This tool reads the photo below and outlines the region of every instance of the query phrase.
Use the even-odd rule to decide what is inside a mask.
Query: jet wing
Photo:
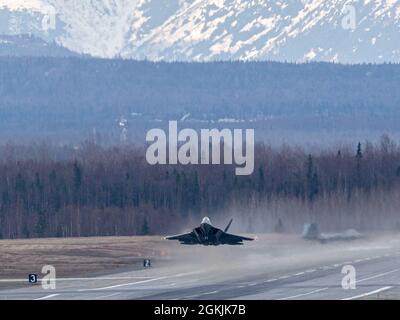
[[[165,237],[165,239],[170,240],[178,240],[180,243],[185,244],[193,244],[198,243],[198,241],[196,236],[193,231],[188,233],[181,234],[170,236]]]
[[[221,242],[225,244],[242,244],[242,242],[243,240],[248,241],[253,241],[254,239],[252,238],[236,235],[231,234],[227,233],[223,233],[220,237]]]

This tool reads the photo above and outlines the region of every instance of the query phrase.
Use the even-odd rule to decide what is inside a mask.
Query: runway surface
[[[336,245],[320,245],[310,244],[311,248],[306,254],[299,256],[286,252],[263,256],[252,255],[236,257],[236,261],[223,259],[217,260],[217,268],[213,263],[213,259],[222,255],[216,248],[199,248],[203,254],[200,259],[204,263],[181,263],[177,261],[171,261],[162,266],[92,278],[58,278],[55,290],[44,290],[40,284],[34,285],[26,284],[25,288],[0,290],[0,299],[18,299],[41,300],[64,299],[172,299],[204,299],[208,300],[219,299],[366,299],[388,298],[393,299],[400,298],[400,247],[399,239],[381,241],[374,243],[360,241]],[[342,269],[344,265],[353,265],[356,271],[356,289],[346,289],[342,288]],[[210,261],[206,262],[208,249],[213,250]],[[240,252],[246,252],[246,248],[241,247]],[[243,259],[243,267],[239,262]],[[246,263],[250,258],[252,263]],[[210,269],[204,266],[211,265]]]

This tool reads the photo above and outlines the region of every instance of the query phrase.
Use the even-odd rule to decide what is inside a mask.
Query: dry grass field
[[[140,268],[143,262],[143,258],[160,258],[165,257],[168,253],[168,243],[159,236],[155,237],[108,237],[74,238],[35,239],[13,240],[0,240],[0,280],[11,279],[20,279],[27,278],[28,273],[35,273],[40,274],[42,266],[48,264],[56,267],[58,277],[80,276],[102,274],[120,269],[122,270]]]
[[[57,277],[94,276],[118,271],[133,270],[142,268],[143,258],[151,258],[159,267],[167,260],[194,260],[199,259],[204,260],[204,254],[215,256],[226,256],[235,255],[238,249],[242,253],[259,249],[267,245],[270,250],[274,248],[278,251],[288,245],[292,246],[294,242],[292,238],[298,238],[298,236],[271,235],[261,235],[261,240],[241,247],[242,248],[221,246],[214,248],[208,248],[201,246],[184,246],[174,241],[168,241],[159,236],[108,237],[66,238],[52,238],[9,240],[0,240],[0,286],[4,285],[4,280],[11,279],[26,279],[29,273],[41,274],[41,268],[45,265],[53,265],[57,271]]]

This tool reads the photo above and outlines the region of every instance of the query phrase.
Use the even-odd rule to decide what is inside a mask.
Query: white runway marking
[[[111,289],[118,288],[126,286],[128,286],[136,284],[141,284],[155,281],[167,279],[171,278],[184,276],[187,275],[199,273],[200,272],[191,272],[187,273],[183,273],[169,276],[165,276],[156,278],[153,278],[141,281],[127,283],[115,285],[104,287],[87,289],[83,289],[77,290],[81,292],[94,291],[106,290]]]
[[[52,298],[61,295],[59,294],[52,294],[39,298],[33,300],[44,300]]]
[[[98,297],[94,298],[97,299],[102,299],[109,298],[113,296],[115,296],[121,294],[118,292],[116,293],[114,293]]]
[[[400,271],[400,268],[399,268],[383,273],[372,276],[356,281],[356,283],[362,282],[364,281],[373,279],[387,275],[395,272]]]
[[[86,281],[109,280],[122,280],[141,279],[149,279],[152,277],[148,276],[134,276],[130,277],[91,277],[83,278],[57,278],[57,281]]]
[[[392,286],[389,286],[385,287],[372,291],[362,294],[347,298],[341,299],[344,300],[351,300],[360,298],[368,296],[382,292],[388,290],[392,288]]]
[[[192,295],[190,296],[186,296],[182,298],[184,299],[189,299],[194,298],[199,296],[197,295]]]
[[[198,295],[206,295],[215,294],[219,292],[220,291],[210,291],[212,292],[208,292],[200,294]]]
[[[315,290],[309,292],[296,295],[283,298],[277,299],[278,300],[285,300],[301,297],[309,295],[323,291],[327,290],[329,288],[327,287],[325,288],[323,288]]]
[[[57,282],[64,281],[92,281],[105,280],[103,281],[112,280],[122,280],[143,279],[151,279],[151,277],[147,276],[135,276],[133,277],[96,277],[76,278],[56,278]],[[0,282],[25,282],[29,283],[27,278],[25,279],[0,279]],[[38,279],[37,282],[42,282],[43,279]]]
[[[359,295],[349,298],[341,299],[344,300],[348,300],[355,299],[374,294],[393,288],[389,286],[383,288]],[[396,272],[400,271],[400,268],[399,268],[386,272],[378,274],[356,281],[356,283],[357,283],[377,278]],[[305,293],[292,296],[278,299],[279,300],[283,300],[296,298],[327,290],[330,289],[328,287],[324,288],[315,290]],[[314,272],[312,271],[316,269],[311,269],[304,271],[307,272]],[[328,266],[323,266],[322,268],[326,270],[328,270],[332,268],[325,268]],[[348,262],[344,262],[344,264],[348,264],[350,262],[346,261]],[[371,258],[366,258],[367,260],[371,260]],[[281,277],[277,279],[281,279],[283,277]]]
[[[186,296],[182,298],[184,299],[189,299],[198,297],[206,295],[215,294],[219,292],[220,291],[210,291],[212,292],[201,293],[194,295]],[[180,298],[175,298],[178,299]]]
[[[320,268],[325,271],[326,270],[330,270],[334,268],[329,266],[328,266],[324,266]]]

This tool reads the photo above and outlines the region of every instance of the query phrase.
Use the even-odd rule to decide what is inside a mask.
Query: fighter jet
[[[318,227],[317,223],[306,223],[303,227],[303,232],[302,237],[307,240],[316,240],[322,243],[326,243],[334,241],[350,241],[364,238],[364,235],[353,229],[348,229],[342,232],[332,233],[320,233]]]
[[[214,227],[208,217],[204,217],[199,227],[194,228],[191,232],[172,236],[165,237],[165,239],[170,240],[178,240],[181,244],[192,245],[199,244],[207,246],[212,245],[216,246],[219,245],[243,245],[243,240],[250,241],[255,240],[255,239],[247,237],[240,236],[227,233],[228,230],[233,220],[232,218],[224,230]]]

